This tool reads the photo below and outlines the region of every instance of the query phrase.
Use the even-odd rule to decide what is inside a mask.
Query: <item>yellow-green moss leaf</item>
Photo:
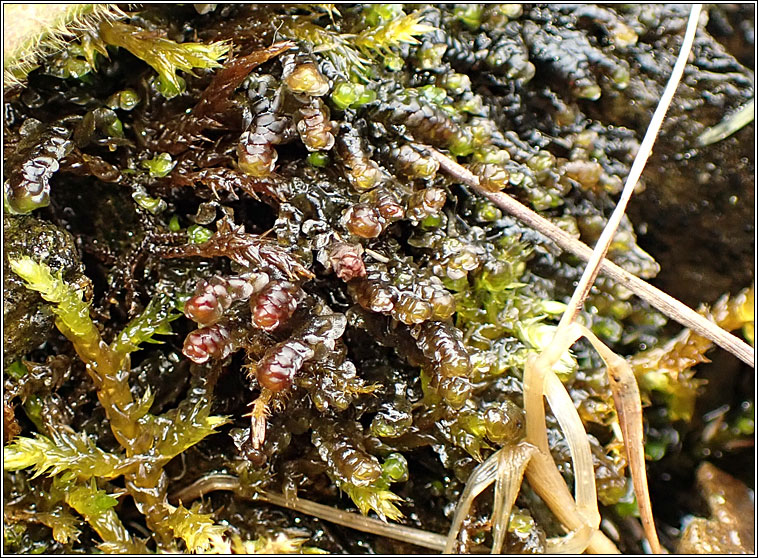
[[[421,15],[417,12],[412,14],[399,17],[375,27],[366,29],[356,37],[355,43],[358,48],[367,53],[374,52],[381,54],[389,54],[392,49],[404,44],[419,44],[418,36],[434,30],[433,26],[419,22]]]
[[[316,547],[308,546],[303,546],[309,539],[306,537],[290,535],[284,532],[280,532],[275,535],[262,535],[254,540],[241,542],[235,545],[235,553],[244,554],[262,554],[267,555],[290,554],[324,554],[328,552]]]
[[[231,44],[224,42],[216,42],[208,44],[194,43],[177,43],[166,38],[156,37],[154,33],[120,22],[105,22],[100,27],[101,38],[108,44],[125,48],[155,69],[159,76],[162,94],[167,97],[175,96],[184,89],[183,80],[176,74],[179,70],[190,72],[195,68],[220,68],[220,60],[229,53]]]
[[[57,435],[55,440],[37,433],[32,437],[17,437],[3,449],[3,469],[13,471],[32,467],[33,471],[32,479],[43,474],[54,476],[66,471],[70,471],[80,478],[85,479],[95,476],[103,478],[112,478],[120,475],[126,462],[123,456],[106,452],[96,447],[95,443],[85,434],[63,432]]]
[[[173,511],[168,519],[168,523],[173,530],[176,537],[183,539],[189,552],[200,553],[210,552],[227,554],[231,552],[230,544],[225,538],[226,527],[213,523],[212,514],[200,514],[200,503],[195,503],[190,510],[181,505]]]
[[[159,343],[162,342],[152,338],[156,335],[166,335],[172,333],[170,323],[181,315],[175,311],[174,303],[168,295],[159,294],[152,300],[141,314],[130,321],[113,342],[112,349],[120,354],[126,354],[137,350],[142,343]]]
[[[101,549],[106,549],[116,552],[141,554],[147,551],[143,544],[133,540],[130,534],[123,525],[114,508],[119,502],[114,496],[98,488],[93,478],[91,481],[85,484],[66,483],[62,481],[56,484],[63,492],[66,503],[83,516],[89,524],[102,539]]]
[[[373,511],[383,520],[397,520],[403,516],[402,512],[395,505],[396,502],[403,501],[401,497],[388,490],[370,485],[368,486],[357,486],[351,483],[345,482],[339,483],[340,488],[346,492],[360,510],[362,514],[367,515],[369,511]]]
[[[80,534],[79,526],[81,521],[77,519],[70,513],[62,509],[63,506],[59,506],[59,509],[52,513],[42,512],[33,514],[35,520],[51,528],[54,540],[61,544],[69,544],[69,542],[77,541]]]
[[[167,460],[181,453],[207,436],[216,432],[216,428],[228,422],[226,417],[209,415],[211,406],[209,401],[205,401],[189,409],[179,408],[155,418],[153,427],[157,430],[154,434],[157,441],[156,449],[161,458]]]
[[[89,305],[83,301],[82,293],[73,286],[64,281],[60,271],[54,275],[46,264],[36,262],[30,258],[21,258],[16,260],[9,260],[10,269],[25,281],[27,288],[39,292],[43,299],[54,304],[53,311],[57,317],[56,324],[67,337],[74,342],[78,341],[85,353],[84,357],[95,361],[95,353],[100,340],[99,332],[89,315]]]

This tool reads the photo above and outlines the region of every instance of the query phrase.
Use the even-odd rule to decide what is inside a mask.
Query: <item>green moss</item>
[[[167,207],[165,200],[157,197],[152,197],[148,195],[144,189],[139,188],[135,188],[132,194],[132,199],[143,209],[154,215],[164,212]]]
[[[229,51],[230,47],[228,43],[214,43],[206,45],[199,43],[186,43],[180,44],[165,38],[156,37],[148,32],[120,22],[106,22],[100,26],[100,35],[107,44],[125,48],[154,68],[158,74],[159,80],[157,84],[158,89],[163,96],[170,98],[179,94],[185,89],[185,82],[176,72],[180,70],[190,72],[195,68],[216,68],[220,66],[220,61]]]
[[[399,17],[404,16],[403,7],[399,4],[375,4],[366,6],[363,9],[363,15],[368,26],[375,27],[379,25],[387,23]]]
[[[307,18],[294,16],[282,18],[280,31],[284,37],[296,39],[312,45],[327,56],[344,78],[357,77],[355,79],[366,80],[369,72],[370,62],[360,50],[355,47],[351,37],[320,26],[312,22]]]
[[[5,364],[26,357],[29,371],[13,366],[7,380],[6,415],[24,430],[5,449],[12,510],[6,535],[16,549],[51,552],[125,551],[147,532],[146,547],[159,552],[254,552],[307,551],[301,538],[282,534],[292,517],[244,500],[250,494],[298,493],[297,501],[320,500],[391,520],[406,511],[416,526],[439,534],[476,461],[523,438],[522,375],[526,358],[546,347],[581,269],[579,262],[465,186],[417,143],[429,144],[474,172],[488,189],[507,192],[591,246],[602,228],[636,146],[637,127],[648,118],[648,97],[668,69],[666,56],[649,63],[659,72],[641,77],[629,31],[640,26],[633,9],[608,7],[428,6],[408,16],[401,5],[271,5],[147,7],[47,61],[20,97],[8,97],[6,147],[11,175],[34,168],[34,158],[19,147],[62,123],[67,128],[54,137],[71,142],[70,152],[61,149],[44,218],[62,220],[83,252],[92,283],[71,273],[28,274],[29,284],[48,298],[44,303],[9,269],[5,275],[35,300],[40,315],[54,316],[68,340],[40,329]],[[693,367],[709,348],[689,338],[668,351],[660,316],[608,281],[599,278],[579,319],[623,355],[643,346],[666,348],[665,354],[631,357],[654,412],[647,412],[649,450],[664,468],[672,456],[671,417],[690,417],[700,388]],[[624,463],[604,368],[581,340],[558,366],[586,427],[608,447],[593,446],[598,497],[605,506],[623,499]],[[508,552],[545,550],[545,536],[561,532],[525,486],[505,541]],[[260,330],[250,315],[266,297],[258,287],[287,275],[298,307],[271,331]],[[609,257],[636,275],[652,276],[658,267],[639,247],[630,222],[621,224]],[[747,413],[727,416],[701,451],[737,451],[755,428]],[[188,296],[199,289],[220,306],[217,323],[196,325],[179,315]],[[177,338],[198,327],[225,348],[200,365],[183,355],[201,334]],[[307,359],[278,352],[286,386],[274,394],[261,387],[274,376],[265,355],[284,346],[305,352]],[[487,506],[467,520],[469,541],[488,543]],[[569,458],[549,417],[547,438],[560,470],[570,476]],[[27,240],[31,253],[10,251],[11,262],[29,255],[55,269],[45,244]],[[169,497],[215,489],[212,508]],[[681,13],[658,7],[660,29],[680,29]],[[745,301],[733,323],[749,339],[753,330]],[[676,48],[677,34],[648,28],[644,36]],[[290,70],[305,66],[330,80],[306,83]],[[225,41],[233,35],[236,58],[217,68]],[[724,93],[686,98],[693,113]],[[601,98],[577,104],[575,94],[598,84]],[[306,139],[330,127],[334,150]],[[224,476],[236,471],[244,489],[224,493]],[[262,152],[264,177],[243,173]],[[681,164],[693,168],[709,158],[704,149]],[[331,551],[348,548],[325,535],[317,541]],[[177,63],[200,43],[205,43],[200,58]],[[586,27],[587,14],[611,45]],[[48,121],[21,125],[30,111]],[[627,30],[608,27],[613,18],[630,22]],[[230,435],[208,439],[230,421]],[[367,550],[386,549],[366,535]],[[231,277],[248,285],[230,293]],[[155,66],[157,76],[132,54]],[[251,427],[249,402],[257,402]],[[530,83],[535,63],[541,78]]]
[[[330,159],[327,153],[321,152],[313,152],[308,155],[307,159],[310,164],[318,168],[322,168],[328,166]]]
[[[29,372],[21,360],[13,362],[10,366],[4,369],[6,373],[17,379],[21,378]]]
[[[340,82],[335,85],[331,95],[331,100],[338,109],[343,110],[348,107],[353,108],[357,108],[373,101],[376,99],[376,92],[360,83]]]
[[[213,231],[205,227],[195,224],[188,227],[187,232],[188,237],[190,241],[195,244],[201,244],[208,241],[213,235]]]
[[[8,471],[33,467],[35,476],[46,473],[55,477],[68,504],[82,514],[103,540],[101,548],[111,551],[134,551],[139,548],[121,524],[113,508],[117,501],[96,487],[95,478],[108,479],[124,475],[139,506],[145,510],[149,524],[163,537],[163,544],[168,544],[174,532],[172,508],[166,501],[165,488],[151,491],[160,482],[163,465],[213,432],[227,419],[210,415],[208,397],[192,395],[178,407],[160,416],[149,414],[153,399],[149,389],[140,400],[134,400],[125,374],[129,368],[129,354],[138,349],[140,344],[153,341],[153,335],[170,333],[169,322],[176,317],[171,301],[165,296],[153,300],[141,315],[131,321],[110,346],[105,344],[90,317],[88,305],[82,300],[82,294],[63,280],[60,273],[53,275],[47,266],[28,259],[10,260],[11,269],[25,280],[28,287],[41,293],[44,299],[52,303],[58,327],[72,343],[83,360],[91,365],[88,370],[98,389],[98,396],[115,435],[127,456],[100,451],[91,439],[82,434],[58,434],[52,439],[39,435],[34,438],[18,437],[5,450],[4,466]],[[181,529],[176,535],[205,549],[207,539],[194,539]],[[200,516],[190,530],[208,522]],[[76,479],[90,479],[88,484],[69,484]]]
[[[695,377],[696,371],[695,366],[706,361],[705,353],[713,346],[711,341],[685,328],[679,335],[660,346],[638,353],[631,358],[631,364],[643,391],[657,392],[663,396],[667,406],[669,418],[673,421],[681,420],[688,421],[692,418],[698,393],[705,382],[701,379]],[[730,330],[741,328],[746,324],[753,325],[753,289],[749,288],[732,298],[724,295],[708,313],[713,321],[725,329]]]
[[[85,480],[94,476],[109,479],[120,475],[130,464],[124,461],[124,456],[101,451],[91,438],[83,434],[61,432],[51,439],[38,433],[32,438],[17,437],[8,445],[3,448],[4,470],[14,471],[31,467],[33,472],[31,479],[43,474],[54,477],[68,470],[80,479]]]
[[[102,551],[110,553],[141,553],[146,551],[143,543],[134,540],[123,525],[114,509],[118,502],[115,497],[98,488],[93,478],[89,483],[77,484],[61,481],[57,484],[56,489],[63,492],[66,503],[79,513],[97,533],[103,541],[99,546]]]
[[[403,515],[397,505],[403,499],[388,489],[389,479],[383,477],[368,486],[359,486],[349,482],[344,481],[338,483],[339,488],[344,491],[356,505],[362,514],[366,515],[371,511],[375,512],[382,520],[399,520]]]
[[[141,165],[149,171],[151,177],[161,178],[167,176],[173,169],[176,164],[169,153],[161,153],[151,159],[143,160]]]
[[[138,350],[143,343],[160,343],[162,342],[153,338],[157,335],[168,335],[172,333],[170,322],[181,316],[175,310],[174,302],[168,295],[160,294],[151,300],[143,312],[128,323],[113,342],[113,350],[120,354],[126,354]]]
[[[113,365],[110,361],[111,355],[100,346],[101,341],[99,331],[89,317],[89,305],[82,300],[82,293],[75,288],[65,283],[60,272],[54,276],[47,265],[38,263],[30,258],[20,258],[9,262],[11,270],[23,279],[29,289],[39,292],[45,300],[54,304],[53,311],[56,315],[56,325],[75,345],[82,358],[89,362],[97,362],[99,357],[103,363],[108,362],[107,366]]]
[[[212,514],[200,514],[200,503],[196,503],[190,510],[181,506],[175,509],[167,521],[174,532],[175,536],[184,540],[188,551],[194,553],[230,553],[230,545],[225,539],[226,527],[213,523]]]
[[[462,21],[469,29],[474,30],[478,29],[482,21],[483,5],[470,4],[460,7],[456,7],[454,11],[454,16]]]
[[[172,232],[178,232],[181,230],[181,226],[179,222],[179,219],[177,215],[172,215],[168,225],[169,230]]]
[[[77,541],[81,533],[79,526],[81,522],[71,513],[63,507],[60,507],[51,513],[43,512],[34,514],[34,519],[47,526],[52,530],[53,539],[62,545],[68,545]]]
[[[390,55],[392,50],[403,44],[419,44],[417,37],[433,30],[432,26],[420,22],[421,18],[419,13],[400,15],[377,26],[365,30],[354,39],[354,44],[365,53],[369,55],[377,54],[385,56]]]
[[[139,94],[133,89],[127,88],[116,93],[111,96],[106,103],[111,109],[119,109],[127,111],[133,110],[141,101]]]
[[[44,55],[59,52],[72,34],[70,28],[87,29],[99,21],[122,16],[122,12],[114,6],[102,4],[61,4],[53,7],[41,4],[36,6],[22,5],[10,7],[4,12],[4,17],[14,21],[14,25],[6,30],[6,37],[4,63],[4,87],[16,85],[26,78],[27,74],[39,65]],[[94,51],[86,35],[81,41],[82,54],[89,68],[94,68]]]

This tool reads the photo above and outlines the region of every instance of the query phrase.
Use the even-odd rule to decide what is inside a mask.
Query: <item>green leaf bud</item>
[[[137,187],[132,194],[132,197],[137,204],[144,209],[152,214],[159,214],[167,208],[167,203],[162,199],[149,196],[143,187]]]
[[[402,69],[405,63],[403,58],[397,55],[389,54],[384,57],[384,64],[387,69],[391,71],[398,71]]]
[[[441,104],[445,101],[446,97],[446,92],[443,88],[432,85],[427,85],[420,88],[419,89],[420,94],[431,102],[437,104]]]
[[[586,99],[592,101],[596,101],[601,97],[602,91],[599,85],[595,84],[589,84],[584,86],[578,87],[574,92],[577,97],[581,99]]]
[[[510,19],[514,19],[519,17],[523,12],[523,8],[521,4],[500,4],[497,6],[497,10],[504,15]]]
[[[178,232],[182,229],[181,228],[178,217],[175,213],[171,218],[168,225],[169,230],[173,232]]]
[[[21,360],[19,360],[14,362],[5,369],[5,372],[14,378],[18,379],[22,377],[28,373],[28,370]]]
[[[367,25],[373,27],[388,22],[405,15],[401,4],[373,4],[365,7],[363,13]]]
[[[541,310],[547,314],[552,315],[562,315],[568,305],[559,301],[551,300],[540,301],[540,305]]]
[[[438,43],[422,47],[417,53],[419,69],[430,70],[441,68],[443,57],[448,47],[443,43]]]
[[[502,211],[491,202],[480,200],[477,205],[476,212],[476,217],[478,221],[485,222],[494,222],[502,218]]]
[[[555,165],[555,157],[553,154],[546,151],[540,151],[527,161],[527,166],[536,173],[547,171]]]
[[[331,100],[338,109],[343,110],[357,101],[360,95],[359,87],[362,88],[360,85],[346,82],[341,82],[336,84],[331,95]]]
[[[176,164],[176,162],[172,160],[171,155],[167,153],[160,153],[154,158],[142,161],[141,165],[149,171],[151,177],[157,177],[159,178],[167,176],[173,169]]]
[[[161,76],[156,76],[154,83],[157,91],[163,96],[168,99],[175,97],[186,90],[186,82],[181,76],[176,76],[171,80],[164,78]]]
[[[456,156],[465,156],[471,154],[474,150],[472,138],[466,134],[454,138],[449,147],[451,153]]]
[[[451,73],[442,77],[439,82],[440,86],[444,88],[452,94],[454,95],[458,95],[471,90],[471,81],[468,75],[457,73]]]
[[[106,102],[106,105],[112,109],[119,109],[129,111],[136,107],[141,100],[139,94],[133,89],[128,88],[113,94]]]
[[[361,85],[360,88],[360,93],[358,98],[351,106],[351,108],[356,108],[363,105],[374,101],[377,97],[376,91],[372,89],[368,89]]]
[[[191,225],[187,230],[187,232],[190,242],[197,244],[200,244],[206,242],[213,236],[213,232],[209,229],[198,225]]]
[[[483,9],[482,5],[474,4],[467,4],[460,7],[456,7],[453,14],[466,25],[471,31],[478,29],[481,24],[482,15]]]
[[[320,151],[310,153],[307,157],[307,162],[311,165],[318,168],[322,168],[328,166],[330,159],[328,154]]]
[[[408,476],[409,474],[407,461],[402,454],[396,452],[390,454],[386,459],[382,465],[383,474],[389,478],[393,482],[404,482],[408,480]]]
[[[484,104],[481,95],[476,94],[472,95],[469,94],[455,104],[458,111],[476,115],[484,115]]]

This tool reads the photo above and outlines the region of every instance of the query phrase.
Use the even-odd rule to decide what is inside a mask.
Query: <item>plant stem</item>
[[[265,502],[309,515],[360,531],[390,538],[441,552],[445,547],[446,539],[444,535],[386,522],[345,511],[301,498],[288,498],[283,495],[267,491],[263,491],[251,493],[243,487],[236,476],[225,474],[216,474],[203,477],[172,496],[171,500],[177,502],[189,502],[210,492],[218,490],[232,491],[241,497]]]
[[[596,244],[589,261],[577,285],[559,324],[559,330],[574,321],[581,309],[599,272],[601,262],[604,258],[611,243],[639,179],[650,155],[661,126],[679,83],[688,59],[697,28],[702,5],[696,3],[692,8],[682,46],[668,82],[660,99],[631,168],[617,205],[607,222]]]
[[[747,364],[754,368],[754,351],[749,345],[716,325],[681,302],[625,270],[604,257],[600,263],[600,272],[614,280],[670,318],[709,339]],[[432,157],[440,163],[440,168],[454,178],[488,199],[498,207],[539,232],[554,242],[562,249],[587,262],[592,257],[592,249],[504,192],[490,192],[482,188],[476,175],[450,158],[432,147],[414,142],[413,146]]]

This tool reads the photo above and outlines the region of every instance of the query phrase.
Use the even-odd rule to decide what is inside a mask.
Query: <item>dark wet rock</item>
[[[5,215],[3,224],[4,238],[3,271],[4,276],[3,295],[3,364],[6,368],[10,363],[37,347],[45,341],[53,328],[53,317],[40,295],[25,288],[22,281],[13,273],[8,265],[8,258],[30,257],[47,264],[54,271],[62,271],[66,280],[75,281],[80,278],[83,270],[72,236],[51,223],[28,216],[16,217]]]
[[[697,473],[697,484],[702,496],[706,501],[711,513],[710,519],[697,517],[688,524],[684,531],[677,547],[677,553],[684,554],[753,554],[755,535],[755,510],[754,493],[745,484],[707,462],[699,466]]]

